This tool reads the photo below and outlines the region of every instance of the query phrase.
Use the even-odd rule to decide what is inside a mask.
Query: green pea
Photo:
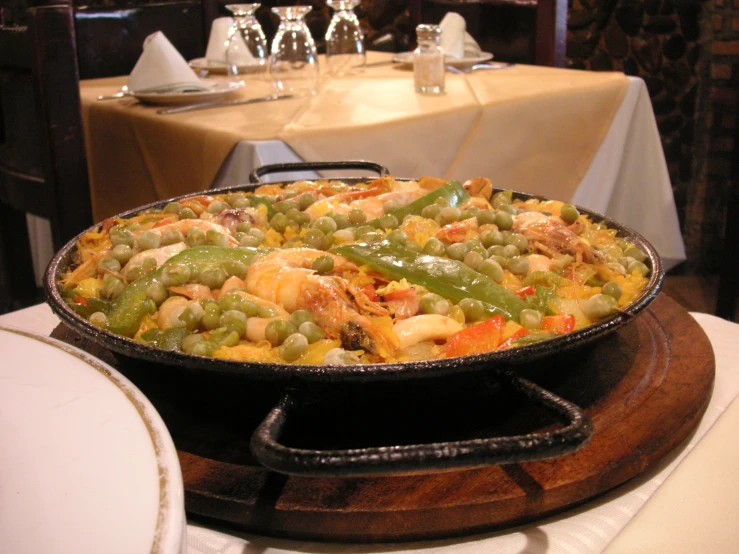
[[[299,202],[290,200],[285,200],[277,202],[273,206],[277,212],[285,214],[289,211],[293,209],[298,209],[299,211],[300,206]]]
[[[470,251],[463,257],[463,263],[472,269],[477,269],[481,263],[482,263],[483,259],[482,255],[478,252],[474,251]]]
[[[180,220],[191,219],[197,219],[198,217],[196,213],[190,208],[183,208],[179,213],[179,218]]]
[[[434,203],[442,208],[447,207],[449,206],[449,202],[446,198],[442,197],[438,197],[434,202]]]
[[[182,205],[178,202],[170,202],[163,207],[163,212],[167,213],[178,214],[179,214],[182,209]]]
[[[449,301],[434,293],[430,293],[421,297],[419,301],[419,309],[424,314],[430,314],[449,315],[451,308]]]
[[[521,253],[518,249],[518,248],[513,245],[508,245],[504,246],[502,253],[503,257],[511,258],[519,256]]]
[[[517,248],[519,252],[523,253],[527,251],[528,245],[528,239],[524,235],[517,233],[512,233],[506,240],[507,244],[513,245]]]
[[[112,257],[110,258],[103,258],[98,262],[97,269],[99,273],[105,273],[109,272],[116,273],[120,272],[121,268],[121,262]]]
[[[219,347],[222,346],[232,347],[238,345],[240,338],[240,334],[229,327],[219,327],[219,328],[211,332],[211,336],[210,340]]]
[[[239,246],[250,247],[257,247],[262,244],[263,240],[254,235],[250,233],[245,234],[239,241]]]
[[[596,294],[581,304],[583,312],[589,319],[595,320],[604,318],[613,313],[617,310],[617,303],[616,299],[609,295],[603,294]]]
[[[442,226],[458,221],[461,215],[461,210],[456,207],[446,207],[441,209],[437,219],[438,223]]]
[[[190,354],[203,357],[211,357],[218,348],[218,344],[212,341],[198,341],[193,345],[192,350]]]
[[[360,239],[361,238],[368,233],[376,232],[375,228],[370,225],[361,225],[355,229],[355,234],[356,238]]]
[[[323,250],[325,242],[325,236],[324,232],[319,229],[315,228],[310,228],[305,234],[302,238],[302,240],[305,246],[318,250]]]
[[[302,323],[307,322],[315,322],[313,315],[309,312],[305,310],[296,310],[291,314],[289,318],[289,322],[299,328]]]
[[[465,321],[471,322],[476,321],[480,321],[485,318],[486,315],[483,303],[479,300],[471,298],[464,298],[458,304],[459,308],[461,308],[465,317]]]
[[[460,215],[459,220],[462,221],[476,217],[480,210],[476,206],[472,206],[463,210]]]
[[[374,231],[365,234],[362,238],[363,241],[367,243],[372,243],[381,241],[384,239],[384,235],[379,232]]]
[[[339,213],[333,216],[334,221],[336,222],[337,230],[345,229],[351,226],[351,224],[347,215]]]
[[[191,302],[187,304],[185,308],[179,316],[179,320],[184,323],[184,326],[191,331],[199,325],[204,313],[203,307],[197,302]]]
[[[158,305],[168,298],[169,293],[165,285],[160,281],[153,281],[146,289],[146,293],[147,297],[151,299]]]
[[[494,245],[488,248],[487,252],[489,257],[497,256],[501,257],[505,257],[505,245],[504,247],[501,243],[500,245]]]
[[[180,346],[183,352],[190,354],[192,354],[195,348],[195,345],[201,342],[204,342],[205,340],[204,336],[196,333],[188,335],[182,339]]]
[[[291,324],[287,321],[279,319],[268,322],[265,330],[265,338],[274,346],[280,346],[291,333],[290,330]]]
[[[560,216],[562,220],[569,224],[575,223],[579,217],[579,212],[575,206],[569,203],[563,205],[560,211]]]
[[[219,200],[215,200],[209,204],[207,208],[207,212],[212,214],[216,214],[225,211],[231,207],[228,203]]]
[[[228,237],[224,233],[211,229],[206,232],[206,243],[209,245],[224,247],[228,247],[229,243]]]
[[[114,246],[124,244],[129,246],[133,246],[134,242],[134,237],[133,233],[129,230],[119,226],[117,226],[110,229],[109,234],[111,242]]]
[[[511,214],[505,211],[498,211],[496,214],[496,224],[500,230],[510,230],[513,225],[513,218]]]
[[[519,321],[522,326],[529,330],[537,330],[542,328],[542,313],[536,310],[530,309],[522,309],[519,315]]]
[[[512,257],[509,261],[507,268],[512,273],[516,275],[525,275],[528,273],[529,265],[529,259],[524,256],[515,256],[517,257]]]
[[[230,192],[226,198],[226,202],[233,207],[238,207],[234,205],[243,200],[247,199],[246,193],[242,192]]]
[[[243,279],[246,275],[248,268],[247,264],[238,260],[227,260],[221,263],[221,268],[226,272],[227,276],[235,276],[241,279]]]
[[[315,259],[312,265],[313,270],[320,274],[325,274],[331,272],[334,268],[334,259],[329,255],[322,255]]]
[[[311,193],[304,193],[299,197],[298,201],[300,210],[304,210],[314,203],[315,203],[317,199],[316,196]]]
[[[478,225],[496,224],[496,213],[492,210],[482,210],[476,215],[477,219]]]
[[[493,206],[497,209],[504,205],[512,203],[512,193],[509,191],[500,191],[493,195],[492,202]]]
[[[383,229],[396,229],[399,225],[398,219],[393,215],[386,215],[381,217],[379,221],[380,227]]]
[[[504,240],[502,234],[499,230],[495,229],[485,230],[480,236],[480,239],[482,244],[485,248],[489,248],[493,246],[499,245],[503,245]]]
[[[305,336],[310,344],[322,340],[325,336],[322,329],[312,321],[305,321],[299,325],[298,329],[299,333]]]
[[[269,318],[277,316],[277,311],[271,307],[267,305],[259,305],[257,309],[257,316],[260,318]]]
[[[243,307],[245,300],[238,291],[231,291],[221,296],[219,300],[219,306],[222,311],[236,310],[243,311]]]
[[[226,271],[221,267],[209,267],[202,270],[199,275],[199,281],[204,285],[212,289],[220,288],[228,277]]]
[[[323,216],[318,218],[311,223],[311,228],[320,230],[324,234],[336,232],[337,228],[337,224],[331,217]]]
[[[283,233],[287,229],[289,222],[288,216],[283,213],[276,213],[270,220],[269,224],[272,229],[279,233]]]
[[[478,272],[489,277],[494,281],[498,283],[502,282],[504,277],[504,270],[500,264],[496,260],[491,257],[481,262],[477,269]]]
[[[434,256],[443,256],[446,251],[446,247],[442,241],[434,237],[430,237],[427,241],[423,248],[423,253]]]
[[[219,327],[225,327],[236,332],[241,337],[245,335],[247,316],[241,310],[228,310],[221,313],[219,320]]]
[[[431,219],[435,220],[441,211],[442,207],[437,204],[433,204],[424,207],[421,212],[421,216],[427,219]]]
[[[293,362],[302,356],[308,350],[308,339],[303,335],[297,332],[288,336],[280,346],[279,351],[280,356],[285,360],[289,362]]]
[[[407,240],[405,244],[405,248],[411,252],[420,253],[422,252],[422,247],[416,242],[411,240]]]
[[[406,243],[407,237],[406,233],[400,229],[395,229],[389,233],[386,238],[390,242],[402,245]]]
[[[110,273],[104,275],[100,291],[100,297],[110,300],[117,298],[123,291],[126,285],[120,278]]]
[[[356,208],[350,210],[348,215],[351,225],[356,226],[363,224],[367,221],[367,217],[365,213],[361,210]]]
[[[145,250],[154,249],[159,247],[161,242],[161,236],[153,231],[144,231],[137,236],[136,243],[140,250]]]
[[[622,289],[620,285],[615,281],[611,281],[604,284],[602,288],[602,293],[611,296],[617,300],[621,297],[622,293]]]
[[[624,251],[624,255],[631,257],[640,262],[644,262],[647,258],[647,255],[643,251],[636,247],[629,247]]]
[[[499,211],[508,213],[509,214],[513,216],[515,216],[518,212],[518,210],[511,204],[503,204],[499,207]]]
[[[201,246],[206,244],[206,235],[200,228],[194,227],[188,231],[187,236],[187,242],[190,247]]]
[[[460,261],[464,260],[465,255],[467,254],[468,250],[467,246],[463,243],[455,243],[450,245],[446,249],[446,253],[449,258]]]
[[[248,233],[252,230],[252,226],[251,222],[247,221],[242,221],[244,222],[239,222],[236,226],[236,231],[244,233]]]
[[[189,265],[180,263],[169,263],[164,266],[160,278],[162,283],[166,286],[180,286],[185,284],[189,281],[191,274],[191,269]]]
[[[93,312],[89,317],[90,323],[99,328],[103,329],[107,328],[108,322],[107,316],[102,312]]]
[[[179,243],[185,241],[184,236],[181,231],[175,229],[171,229],[164,232],[161,236],[161,245],[166,246]]]
[[[217,303],[208,303],[204,308],[204,312],[201,321],[201,325],[207,330],[213,330],[219,326],[220,317],[222,312],[221,309]]]
[[[122,244],[118,244],[112,248],[111,253],[111,257],[115,259],[122,265],[126,264],[130,259],[133,255],[133,249],[128,245]]]

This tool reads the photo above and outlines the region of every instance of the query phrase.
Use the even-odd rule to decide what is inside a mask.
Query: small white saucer
[[[487,61],[493,58],[493,53],[482,52],[477,56],[472,56],[459,59],[448,57],[450,56],[445,56],[445,64],[454,67],[463,67]],[[394,55],[392,59],[394,63],[409,64],[413,64],[413,52],[402,52]]]
[[[219,79],[201,79],[202,84],[208,89],[200,91],[195,90],[191,92],[145,92],[129,91],[128,95],[136,98],[140,101],[145,103],[159,105],[178,105],[191,104],[213,100],[231,93],[244,87],[245,83],[242,81],[231,81]]]

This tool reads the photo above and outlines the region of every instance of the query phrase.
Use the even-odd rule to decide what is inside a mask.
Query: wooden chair
[[[211,20],[218,15],[208,1],[188,0],[123,8],[75,8],[67,1],[63,3],[28,7],[22,26],[0,20],[0,312],[31,304],[39,299],[30,253],[26,213],[49,219],[54,250],[59,249],[78,233],[93,224],[79,93],[79,79],[129,74],[139,57],[145,36],[161,29],[186,59],[203,56]]]
[[[482,51],[493,53],[496,60],[508,62],[563,67],[565,62],[566,38],[567,0],[477,0],[473,1],[455,0],[411,0],[410,12],[412,21],[426,23],[439,23],[447,12],[457,12],[466,20],[468,33],[480,44]]]

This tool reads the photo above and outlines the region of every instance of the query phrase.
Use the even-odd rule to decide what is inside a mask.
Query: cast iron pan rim
[[[238,376],[250,379],[271,380],[296,380],[331,382],[337,381],[396,380],[411,378],[430,378],[459,373],[513,366],[542,358],[568,349],[587,344],[627,324],[646,309],[660,291],[664,275],[660,258],[652,245],[638,233],[601,214],[578,206],[580,213],[589,215],[594,221],[603,221],[611,228],[617,229],[620,235],[626,235],[647,254],[651,268],[650,278],[644,290],[625,310],[607,319],[572,333],[541,342],[502,351],[449,359],[365,365],[302,365],[267,363],[250,363],[193,356],[179,352],[158,350],[124,337],[99,329],[77,314],[65,303],[57,286],[57,281],[68,264],[77,241],[86,233],[100,225],[96,224],[68,242],[51,260],[44,277],[44,286],[48,304],[62,321],[93,342],[123,355],[192,371]],[[193,196],[189,193],[123,212],[114,217],[129,217],[151,208],[161,208],[168,203]],[[239,191],[249,191],[265,183],[235,186],[211,191],[218,194]],[[514,191],[515,198],[549,200],[545,197]],[[348,183],[366,181],[366,177],[341,179]],[[294,181],[282,181],[287,184]]]

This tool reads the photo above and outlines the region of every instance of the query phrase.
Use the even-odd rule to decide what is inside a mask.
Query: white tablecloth
[[[501,532],[443,541],[376,545],[353,545],[301,542],[263,537],[189,523],[187,531],[187,554],[330,554],[337,553],[469,554],[476,553],[517,554],[630,554],[640,552],[655,554],[694,554],[700,552],[719,554],[736,552],[739,539],[739,448],[736,433],[739,423],[739,359],[736,355],[739,338],[739,325],[706,314],[692,313],[709,338],[716,356],[716,377],[713,395],[704,417],[695,432],[684,444],[653,468],[601,498],[558,516]],[[18,327],[48,336],[59,321],[44,304],[0,316],[0,324]]]
[[[666,271],[686,259],[673,193],[649,96],[643,79],[631,77],[627,92],[608,132],[596,154],[590,167],[571,198],[567,200],[612,218],[639,232],[652,243],[662,258]],[[303,161],[297,153],[281,140],[247,141],[239,142],[223,164],[213,184],[214,189],[246,183],[250,172],[256,167],[268,164]],[[477,171],[484,176],[495,176],[497,167],[485,165],[485,160],[458,162],[450,171],[469,176]],[[392,174],[401,177],[415,175],[417,160],[409,158],[404,166],[398,159],[390,169]],[[315,173],[282,173],[265,176],[265,181],[317,177]],[[353,159],[363,159],[362,151],[358,151]]]

